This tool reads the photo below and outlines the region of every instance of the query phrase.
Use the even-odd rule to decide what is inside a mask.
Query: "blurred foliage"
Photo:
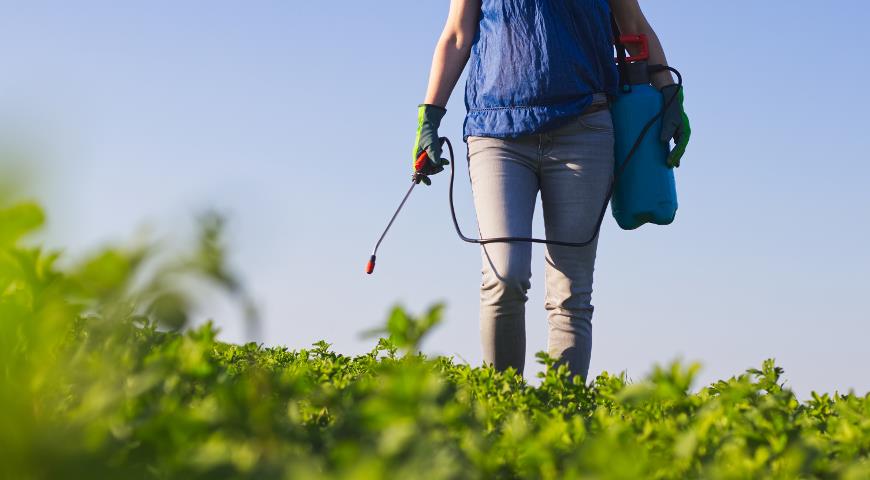
[[[435,304],[424,315],[417,317],[410,314],[401,306],[394,306],[388,318],[384,327],[368,331],[364,335],[369,337],[381,335],[386,335],[388,340],[399,348],[408,351],[418,351],[421,343],[427,333],[441,322],[444,308],[443,304]]]
[[[782,370],[769,360],[762,367],[694,391],[692,385],[698,366],[675,364],[657,368],[644,380],[631,384],[624,375],[603,374],[586,384],[542,353],[538,358],[548,367],[535,388],[513,373],[454,364],[450,358],[426,358],[417,351],[423,336],[441,320],[441,305],[416,318],[397,306],[381,332],[386,334],[368,354],[351,357],[334,353],[325,341],[297,351],[254,344],[235,345],[218,342],[212,324],[186,330],[191,299],[176,279],[186,275],[209,278],[236,295],[242,288],[224,268],[219,219],[208,217],[195,252],[157,268],[144,268],[154,256],[154,248],[105,248],[67,270],[56,267],[57,254],[24,244],[21,239],[41,225],[43,214],[34,204],[20,204],[0,211],[0,478],[31,479],[56,478],[293,478],[369,479],[374,478],[587,478],[610,479],[635,478],[870,478],[870,396],[815,394],[804,403],[782,384]]]

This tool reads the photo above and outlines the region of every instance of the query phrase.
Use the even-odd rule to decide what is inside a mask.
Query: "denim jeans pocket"
[[[613,125],[610,110],[605,108],[588,114],[582,115],[578,118],[578,123],[585,128],[589,130],[613,133]]]

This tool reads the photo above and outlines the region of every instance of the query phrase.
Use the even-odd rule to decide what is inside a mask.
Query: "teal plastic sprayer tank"
[[[617,43],[618,63],[620,75],[620,92],[611,107],[615,138],[615,183],[611,203],[612,214],[620,227],[629,231],[647,223],[666,225],[673,221],[678,207],[674,173],[673,168],[666,165],[670,145],[660,139],[662,124],[660,120],[663,104],[663,97],[660,91],[650,84],[647,38],[643,35],[620,36]],[[629,43],[641,44],[641,54],[626,58],[624,46]],[[658,121],[650,121],[658,116]]]
[[[453,193],[456,164],[452,144],[445,136],[439,140],[448,147],[450,171],[448,196],[451,215],[456,232],[463,241],[481,245],[503,242],[525,242],[574,247],[584,247],[594,241],[599,233],[608,203],[619,226],[629,231],[647,223],[665,225],[673,222],[677,208],[674,172],[667,164],[669,142],[661,140],[662,118],[666,106],[662,94],[650,84],[650,74],[665,70],[673,72],[682,87],[682,77],[676,69],[662,65],[648,65],[649,56],[647,38],[643,35],[617,36],[617,62],[620,74],[620,92],[611,107],[615,138],[615,166],[614,179],[600,208],[595,226],[585,241],[566,241],[562,239],[546,239],[519,237],[473,238],[463,234],[459,226],[453,201]],[[422,180],[420,172],[428,159],[425,149],[417,159],[409,188],[377,242],[364,271],[371,274],[374,270],[378,248],[416,185]],[[630,43],[641,44],[640,54],[626,57],[625,45]],[[667,99],[669,103],[674,101],[676,94]]]

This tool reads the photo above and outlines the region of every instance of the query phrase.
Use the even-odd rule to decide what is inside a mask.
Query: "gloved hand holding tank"
[[[665,107],[662,118],[662,129],[660,137],[662,142],[670,142],[671,138],[675,141],[675,146],[668,156],[667,161],[668,165],[672,167],[679,167],[691,134],[691,129],[688,118],[683,107],[684,95],[682,85],[674,85],[663,86],[660,90],[662,94]]]

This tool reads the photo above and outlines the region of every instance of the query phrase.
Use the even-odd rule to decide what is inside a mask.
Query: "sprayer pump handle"
[[[641,51],[638,55],[629,56],[624,58],[624,62],[631,62],[644,61],[649,59],[649,44],[647,35],[643,34],[639,34],[635,35],[620,35],[617,39],[616,44],[617,48],[623,48],[629,44],[637,44],[641,46]],[[621,58],[617,57],[617,62],[619,62]]]

